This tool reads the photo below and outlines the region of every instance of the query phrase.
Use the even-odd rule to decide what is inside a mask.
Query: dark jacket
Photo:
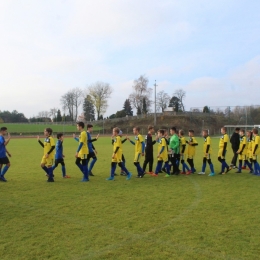
[[[240,141],[240,135],[238,133],[234,132],[231,137],[230,141],[232,145],[232,149],[237,150],[239,149]]]
[[[152,135],[148,133],[145,139],[145,153],[148,154],[153,154],[153,146],[156,142],[156,140],[153,141],[152,139]]]

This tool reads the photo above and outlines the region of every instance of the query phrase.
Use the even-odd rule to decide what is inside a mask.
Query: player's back
[[[203,152],[206,153],[207,153],[207,148],[209,144],[210,147],[208,151],[208,154],[211,154],[212,152],[211,140],[210,136],[206,136],[208,137],[204,137],[204,141]]]
[[[181,136],[180,139],[180,152],[186,154],[188,150],[186,144],[186,138],[183,136]],[[183,151],[184,148],[184,153]]]
[[[82,131],[79,136],[79,142],[84,144],[82,146],[82,147],[79,153],[82,154],[88,154],[89,152],[87,144],[87,135],[86,131]]]
[[[196,141],[195,137],[191,137],[189,138],[189,142],[190,144],[188,146],[188,154],[191,155],[195,155],[196,148],[197,147],[192,144],[198,144],[197,139]]]
[[[56,148],[55,158],[58,159],[62,159],[63,157],[63,142],[61,140],[57,140],[56,145],[55,149]]]
[[[224,143],[228,143],[229,142],[229,138],[228,134],[223,134],[220,138],[219,144],[219,148],[224,148]],[[227,147],[226,148],[227,150]]]
[[[4,145],[5,141],[5,140],[3,136],[1,134],[0,137],[0,158],[2,158],[6,157],[6,152],[5,143]]]

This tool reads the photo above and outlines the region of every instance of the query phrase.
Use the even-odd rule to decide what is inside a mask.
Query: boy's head
[[[239,133],[240,129],[238,126],[236,129],[235,127],[235,132],[238,133]]]
[[[226,134],[227,130],[227,128],[226,127],[222,127],[221,129],[221,133],[224,134]]]
[[[176,127],[171,127],[170,132],[171,136],[172,135],[176,134],[176,130],[177,132]]]
[[[113,128],[113,135],[116,136],[119,134],[120,130],[118,127],[114,127],[116,128]]]
[[[165,130],[163,129],[162,129],[158,130],[157,134],[158,132],[158,137],[163,137],[165,133]]]
[[[78,122],[77,125],[77,130],[82,131],[80,130],[84,129],[85,125],[84,122]]]
[[[244,136],[245,134],[245,130],[241,129],[239,132],[240,137],[241,136]]]
[[[193,137],[194,135],[194,130],[190,129],[189,132],[189,137]]]
[[[47,136],[51,136],[52,134],[52,129],[51,128],[47,128],[44,130],[44,134],[47,138]]]
[[[184,136],[184,131],[183,130],[179,130],[179,136]]]
[[[93,129],[93,125],[91,124],[87,124],[87,131],[91,133]]]
[[[1,127],[0,130],[1,134],[4,135],[7,133],[7,127]]]
[[[63,140],[63,134],[62,133],[58,133],[57,135],[57,139],[61,140],[62,138]]]
[[[154,127],[151,125],[149,125],[148,128],[148,130],[151,134],[154,133]]]
[[[245,133],[247,133],[247,137],[251,137],[252,136],[252,132],[249,130]]]
[[[207,137],[208,135],[208,129],[207,131],[206,129],[202,131],[202,135],[203,137]]]
[[[138,135],[140,131],[140,128],[138,127],[134,127],[133,130],[133,134]]]
[[[258,135],[258,129],[255,128],[252,130],[253,134],[254,135]]]

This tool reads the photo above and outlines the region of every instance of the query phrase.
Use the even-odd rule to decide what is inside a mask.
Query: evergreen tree
[[[92,101],[90,95],[87,95],[87,96],[84,101],[83,106],[83,111],[86,121],[90,121],[95,120],[95,109]]]
[[[208,106],[204,106],[203,111],[203,113],[209,113],[210,111]]]
[[[170,99],[169,106],[169,107],[173,107],[175,112],[178,112],[180,110],[181,106],[179,98],[178,98],[175,96],[174,96]]]
[[[62,120],[61,112],[58,108],[56,120],[57,122],[61,122]]]
[[[124,103],[123,110],[124,110],[126,115],[131,116],[133,116],[133,112],[131,104],[129,99],[126,99]]]

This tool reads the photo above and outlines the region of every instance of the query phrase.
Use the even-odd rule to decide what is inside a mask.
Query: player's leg
[[[54,182],[53,167],[52,169],[53,163],[53,158],[48,157],[47,159],[46,157],[46,163],[48,170],[48,178],[47,182]]]
[[[162,169],[163,161],[162,160],[158,160],[155,172],[155,173],[151,175],[153,176],[158,176],[158,174],[161,170]]]
[[[122,153],[122,156],[121,161],[123,166],[126,167],[126,161],[124,156]],[[120,175],[125,176],[128,174],[125,172],[124,171],[121,167],[121,171]]]
[[[203,159],[202,169],[201,172],[197,173],[200,175],[204,175],[205,173],[206,168],[207,158],[208,157],[204,156]]]
[[[89,177],[88,166],[88,162],[89,162],[87,158],[88,158],[88,155],[84,154],[86,155],[84,155],[81,157],[82,161],[82,166],[83,172],[84,178],[83,176],[82,182],[86,182],[89,181]]]
[[[238,166],[238,171],[235,173],[241,173],[243,160],[243,157],[240,153],[238,156],[239,163]]]
[[[53,166],[52,165],[53,171],[57,168],[57,167],[59,163],[59,160],[57,159],[56,158]]]
[[[254,175],[256,175],[260,176],[260,169],[259,164],[257,160],[257,155],[253,155],[253,159],[252,157],[253,161],[254,169]]]
[[[146,168],[149,162],[148,154],[146,152],[145,157],[145,159],[143,165],[143,172],[147,171],[146,170]],[[150,172],[149,171],[149,173],[150,173]]]
[[[207,176],[215,176],[214,167],[210,157],[210,155],[208,155],[207,160],[208,163],[210,167],[211,173]]]
[[[152,154],[149,160],[149,171],[152,175],[153,171],[153,163],[154,161],[153,154]]]
[[[93,152],[91,153],[90,154],[90,158],[92,158],[92,160],[89,166],[89,170],[88,168],[89,174],[90,176],[94,176],[92,172],[92,170],[97,160],[96,154]]]
[[[114,180],[115,172],[117,164],[118,158],[117,159],[118,153],[113,157],[115,158],[112,158],[111,166],[110,177],[105,180]]]
[[[4,157],[6,158],[2,158],[1,163],[2,165],[6,164],[5,165],[4,167],[1,167],[1,171],[0,174],[1,172],[0,180],[4,181],[4,182],[8,181],[5,179],[5,175],[8,170],[9,169],[11,165],[10,166],[10,162],[8,158],[9,157]]]
[[[253,173],[253,167],[252,166],[250,153],[246,153],[248,154],[244,157],[246,157],[245,162],[245,164],[249,167],[250,171],[250,173]]]
[[[165,161],[165,167],[164,165],[166,172],[165,178],[166,177],[170,177],[170,170],[169,161],[167,161],[169,160]]]
[[[69,178],[71,177],[67,175],[66,172],[66,168],[65,164],[64,159],[61,159],[61,163],[60,161],[62,172],[62,177],[65,178]]]
[[[43,156],[41,162],[40,167],[41,165],[41,167],[44,171],[46,174],[47,177],[49,173],[48,171],[48,168],[46,166],[46,162],[47,164],[45,156]]]
[[[122,156],[120,154],[120,158],[121,158],[118,162],[119,167],[121,168],[123,172],[125,172],[127,176],[126,180],[130,180],[132,175],[125,166],[125,165],[122,160]],[[143,176],[144,175],[139,176],[142,178]]]
[[[84,175],[83,171],[83,167],[81,163],[81,158],[79,157],[77,157],[75,163]]]
[[[137,172],[138,173],[137,177],[141,177],[142,176],[143,178],[144,172],[140,165],[139,160],[141,155],[140,153],[136,153],[134,160],[134,165],[136,166]]]

